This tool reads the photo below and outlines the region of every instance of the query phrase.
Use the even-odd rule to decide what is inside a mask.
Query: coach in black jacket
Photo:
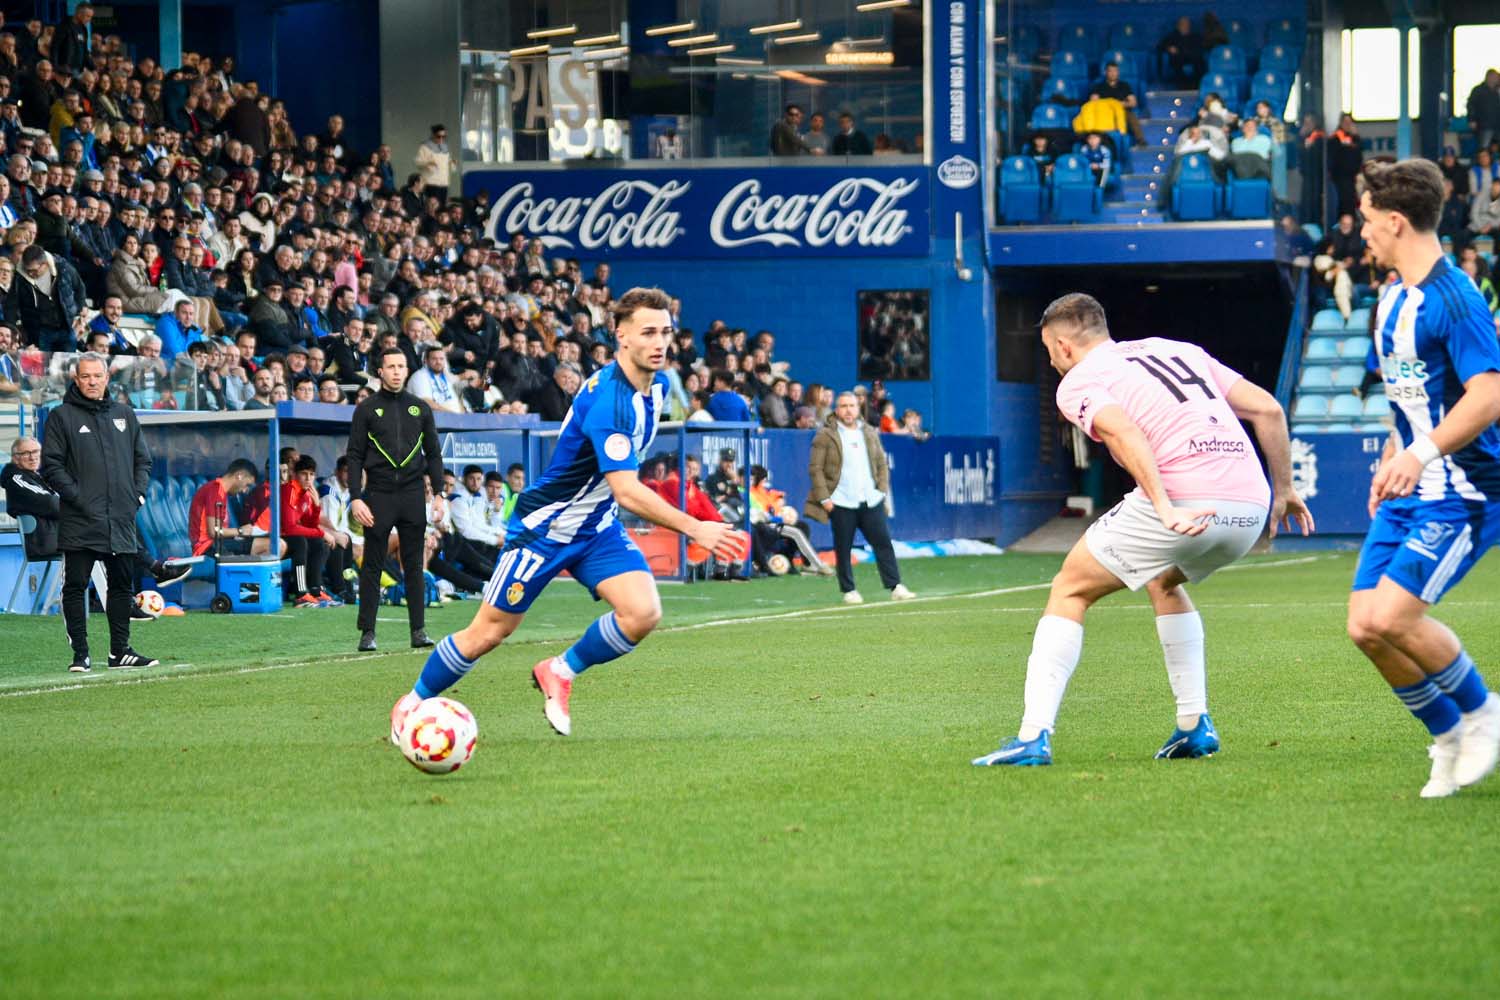
[[[151,458],[132,409],[107,399],[108,361],[103,355],[89,353],[79,359],[63,402],[50,413],[44,429],[41,476],[60,497],[59,546],[64,558],[62,612],[74,656],[69,671],[85,673],[91,669],[85,619],[85,592],[94,563],[104,563],[108,584],[107,612],[111,641],[110,668],[153,666],[157,662],[130,649],[129,638],[134,566],[140,544],[135,515],[145,501]]]
[[[437,514],[441,517],[445,503],[441,447],[430,406],[404,389],[409,372],[404,351],[390,346],[376,353],[380,389],[355,407],[347,448],[350,513],[364,528],[367,541],[360,573],[358,626],[361,632],[359,651],[375,650],[375,628],[387,543],[392,526],[397,531],[404,578],[412,648],[433,646],[425,631],[425,588],[422,559],[427,521],[424,479],[430,485]]]

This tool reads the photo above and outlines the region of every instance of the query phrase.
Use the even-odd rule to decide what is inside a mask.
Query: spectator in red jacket
[[[724,521],[719,511],[700,485],[701,460],[694,456],[688,456],[685,461],[687,482],[686,501],[685,506],[681,501],[681,483],[675,462],[671,464],[668,474],[656,482],[656,490],[667,502],[700,520],[713,521]]]
[[[316,482],[316,461],[311,455],[302,455],[294,462],[292,478],[281,485],[282,519],[281,529],[293,566],[292,602],[298,607],[334,606],[338,602],[322,588],[322,572],[327,553],[321,521],[321,505]]]

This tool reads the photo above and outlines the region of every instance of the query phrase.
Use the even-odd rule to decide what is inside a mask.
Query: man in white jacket
[[[431,138],[420,145],[413,159],[423,181],[425,194],[437,196],[442,204],[447,204],[452,158],[446,143],[447,130],[445,126],[438,124],[431,127]]]

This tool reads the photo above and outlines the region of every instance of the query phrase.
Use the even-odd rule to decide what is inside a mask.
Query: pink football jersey
[[[1225,400],[1231,387],[1243,377],[1195,345],[1159,338],[1106,343],[1096,348],[1064,376],[1057,391],[1057,405],[1065,418],[1099,441],[1092,427],[1095,414],[1107,405],[1119,405],[1147,437],[1169,498],[1236,500],[1269,505],[1270,490],[1249,436]]]

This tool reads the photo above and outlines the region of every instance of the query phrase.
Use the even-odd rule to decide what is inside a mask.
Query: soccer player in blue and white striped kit
[[[1500,350],[1488,310],[1474,284],[1445,258],[1435,232],[1443,199],[1443,176],[1432,161],[1414,159],[1395,163],[1366,163],[1362,237],[1380,265],[1397,270],[1402,281],[1385,289],[1377,309],[1374,347],[1396,426],[1369,488],[1372,522],[1361,553],[1349,605],[1348,634],[1432,736],[1430,778],[1419,794],[1425,798],[1446,797],[1485,778],[1500,759],[1500,697],[1491,693],[1458,636],[1427,613],[1500,536],[1500,383]]]
[[[544,715],[557,734],[571,733],[569,701],[573,680],[586,669],[630,653],[661,620],[660,600],[646,559],[617,519],[619,508],[682,534],[726,559],[743,559],[742,539],[729,524],[696,520],[670,505],[638,479],[639,458],[652,444],[660,422],[667,382],[662,373],[673,334],[668,296],[657,288],[634,288],[615,304],[617,360],[594,373],[574,399],[545,473],[519,497],[507,525],[506,541],[472,624],[437,644],[411,691],[396,703],[391,714],[391,739],[395,743],[409,711],[459,681],[478,660],[516,630],[533,601],[556,575],[565,570],[613,609],[595,621],[566,652],[537,662],[531,676],[544,696]]]

